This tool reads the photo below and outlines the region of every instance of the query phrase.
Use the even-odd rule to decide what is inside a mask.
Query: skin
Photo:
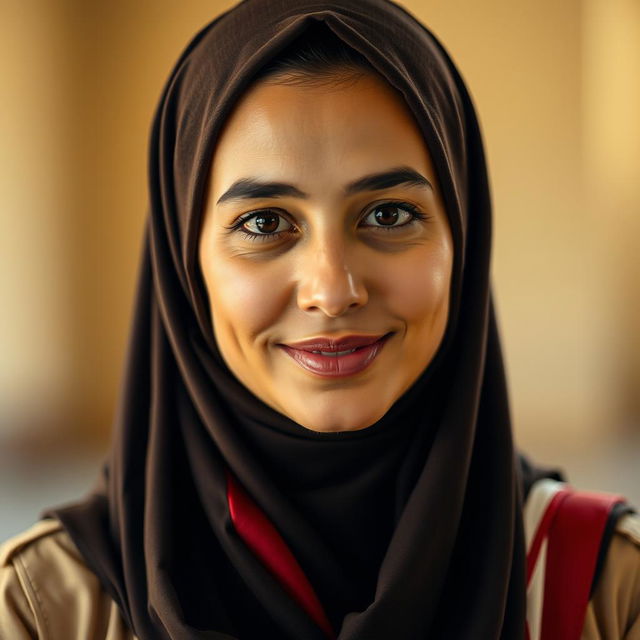
[[[452,239],[438,183],[425,142],[402,97],[380,77],[365,72],[346,84],[299,86],[262,79],[246,92],[227,121],[214,152],[199,247],[200,264],[208,292],[215,337],[223,358],[237,378],[263,402],[308,429],[323,432],[359,430],[376,423],[425,370],[440,345],[446,327],[453,256]],[[324,336],[337,338],[355,334],[380,335],[394,332],[368,368],[347,378],[330,379],[305,370],[278,345]],[[345,194],[345,185],[365,176],[400,167],[410,168],[428,179],[432,186],[409,184]],[[251,177],[261,181],[289,183],[308,197],[294,194],[217,202],[237,180]],[[419,220],[397,204],[408,202],[426,217]],[[245,218],[256,210],[268,214],[261,223]],[[247,230],[261,235],[255,238],[244,235]]]

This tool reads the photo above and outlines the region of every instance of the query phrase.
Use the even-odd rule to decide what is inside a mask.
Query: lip
[[[334,378],[353,376],[369,367],[373,362],[392,333],[380,335],[350,335],[339,338],[319,337],[293,343],[279,345],[296,363],[304,369],[319,376]],[[327,354],[338,354],[345,351],[351,352],[338,355]]]
[[[315,351],[336,352],[369,346],[383,338],[389,334],[379,334],[377,335],[348,335],[340,338],[324,337],[323,336],[293,343],[288,343],[284,345],[294,349],[310,352]]]

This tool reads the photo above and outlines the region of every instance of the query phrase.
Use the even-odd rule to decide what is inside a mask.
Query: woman
[[[514,455],[499,342],[489,289],[490,203],[482,144],[473,107],[457,71],[435,38],[401,8],[387,1],[245,0],[199,32],[180,58],[163,93],[153,126],[150,153],[150,211],[125,382],[113,448],[99,484],[83,502],[52,511],[33,529],[5,546],[2,558],[2,638],[289,638],[302,639],[523,638],[525,632],[541,638],[540,622],[528,607],[523,503],[543,512],[565,488]],[[582,629],[583,638],[640,638],[639,523],[616,498],[606,504],[610,535],[598,536],[603,562]]]

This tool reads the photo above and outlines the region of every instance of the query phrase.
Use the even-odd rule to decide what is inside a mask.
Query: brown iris
[[[262,233],[274,233],[278,229],[280,217],[277,214],[264,213],[259,215],[255,217],[255,224],[257,229]]]
[[[390,226],[394,224],[398,221],[399,216],[397,207],[389,206],[379,206],[375,211],[374,216],[377,222],[381,225],[386,226]]]

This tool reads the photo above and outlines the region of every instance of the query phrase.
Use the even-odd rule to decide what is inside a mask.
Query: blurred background
[[[537,460],[562,466],[576,486],[623,492],[640,505],[640,140],[640,2],[636,0],[415,0],[402,3],[442,39],[467,80],[478,109],[487,146],[495,206],[494,284],[507,364],[517,443]],[[169,69],[190,37],[232,1],[113,0],[107,4],[74,0],[1,0],[0,41],[0,217],[0,541],[31,524],[42,507],[80,496],[89,489],[108,444],[128,332],[146,202],[146,145],[151,116]]]

